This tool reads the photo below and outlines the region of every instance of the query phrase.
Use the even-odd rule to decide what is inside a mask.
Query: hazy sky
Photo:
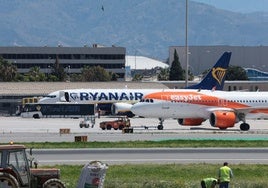
[[[215,6],[215,7],[227,10],[231,10],[231,11],[247,13],[251,12],[260,11],[264,11],[268,12],[268,0],[191,0],[193,1],[200,2]]]

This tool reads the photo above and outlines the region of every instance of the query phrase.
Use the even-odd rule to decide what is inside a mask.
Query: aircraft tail
[[[205,77],[200,83],[190,86],[186,87],[186,89],[198,89],[213,90],[211,89],[218,90],[223,90],[224,84],[224,83],[226,76],[227,68],[228,68],[231,56],[231,52],[224,52],[224,53]]]

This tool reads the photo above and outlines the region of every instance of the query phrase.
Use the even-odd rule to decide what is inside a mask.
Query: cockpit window
[[[45,97],[52,98],[56,98],[56,95],[48,95]]]
[[[154,102],[153,99],[141,99],[140,102],[153,103]]]

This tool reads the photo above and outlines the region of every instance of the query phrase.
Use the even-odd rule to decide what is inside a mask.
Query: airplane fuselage
[[[268,92],[236,92],[214,91],[203,90],[201,91],[181,91],[161,92],[149,94],[145,96],[141,102],[135,104],[132,108],[132,112],[138,115],[146,117],[151,117],[167,119],[168,118],[200,118],[209,119],[210,113],[216,110],[231,111],[237,113],[241,113],[246,114],[247,118],[254,117],[268,117]]]
[[[49,96],[43,98],[38,102],[41,103],[55,103],[59,102],[80,103],[94,104],[101,103],[108,103],[123,102],[134,103],[139,101],[145,95],[154,92],[161,91],[164,89],[71,89],[73,90],[69,90],[57,91],[49,94]]]

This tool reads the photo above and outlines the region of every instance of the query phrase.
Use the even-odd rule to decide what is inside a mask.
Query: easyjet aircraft
[[[172,91],[168,91],[156,92],[145,95],[141,101],[132,106],[131,110],[134,114],[145,117],[153,117],[161,119],[158,129],[163,129],[163,119],[172,118],[178,119],[178,122],[182,125],[190,126],[195,125],[201,125],[203,121],[209,119],[211,126],[220,128],[221,129],[226,129],[234,126],[236,122],[243,121],[239,128],[244,131],[249,130],[250,126],[246,122],[246,118],[252,119],[268,117],[268,92],[236,92],[220,91],[206,90],[186,91],[188,90],[181,91]]]
[[[130,110],[132,104],[138,102],[145,95],[154,92],[163,90],[161,89],[69,89],[67,90],[62,90],[53,92],[48,95],[40,100],[39,103],[45,103],[49,104],[58,103],[79,103],[98,104],[98,106],[101,110],[109,104],[110,104],[109,108],[110,108],[113,114],[123,113],[132,114]],[[202,81],[196,85],[190,86],[185,89],[207,89],[209,90],[213,88],[217,90],[222,90],[224,84],[227,68],[228,68],[231,56],[231,52],[225,52]]]

